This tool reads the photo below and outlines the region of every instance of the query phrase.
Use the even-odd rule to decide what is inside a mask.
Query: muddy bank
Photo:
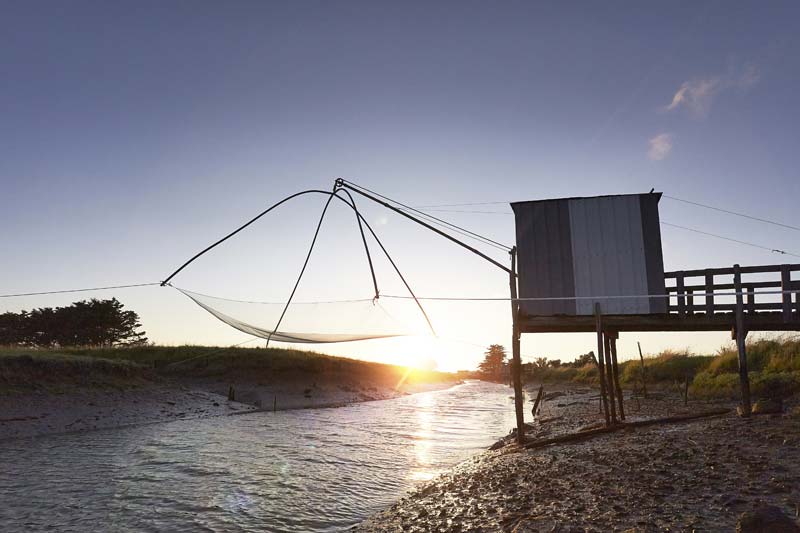
[[[360,532],[439,531],[733,531],[740,513],[764,504],[774,505],[796,521],[800,512],[800,409],[796,400],[788,403],[786,414],[742,419],[732,415],[673,425],[651,426],[600,436],[584,442],[551,446],[534,450],[522,450],[512,444],[479,455],[405,497],[395,505],[353,529]],[[542,416],[546,422],[532,424],[530,438],[558,435],[601,421],[595,392],[573,388],[548,403]],[[690,401],[687,407],[676,397],[663,395],[647,400],[626,399],[628,419],[638,419],[725,406]]]
[[[381,376],[371,379],[369,375],[341,376],[337,373],[310,379],[302,372],[284,371],[279,377],[263,372],[247,376],[241,372],[231,372],[216,376],[181,376],[176,372],[166,375],[148,367],[128,361],[87,357],[46,354],[36,355],[7,356],[0,358],[0,440],[14,438],[165,422],[174,420],[233,415],[261,410],[280,410],[343,406],[358,402],[388,399],[417,392],[447,388],[456,384],[455,380],[448,382],[397,384]]]

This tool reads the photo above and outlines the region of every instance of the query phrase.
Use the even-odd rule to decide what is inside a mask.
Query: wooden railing
[[[781,314],[783,322],[800,321],[800,280],[792,280],[792,274],[800,271],[800,264],[784,264],[741,267],[737,265],[729,268],[715,268],[669,272],[665,273],[666,290],[669,295],[668,312],[686,316],[698,314],[712,315],[720,313],[733,313],[740,304],[743,312],[747,314],[772,312]]]

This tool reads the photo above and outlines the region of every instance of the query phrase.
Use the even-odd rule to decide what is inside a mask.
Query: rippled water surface
[[[0,442],[0,527],[4,531],[56,530],[63,531],[341,531],[396,501],[406,490],[488,446],[514,426],[512,393],[509,387],[472,381],[450,389],[340,408],[277,412],[174,422],[146,426]]]

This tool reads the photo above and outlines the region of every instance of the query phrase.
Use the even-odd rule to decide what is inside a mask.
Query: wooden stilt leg
[[[599,302],[595,304],[595,310],[597,337],[597,346],[598,350],[597,359],[598,372],[600,387],[601,402],[603,406],[603,410],[606,426],[610,425],[609,407],[606,392],[606,385],[604,367],[604,347],[602,325],[602,316]]]
[[[624,399],[620,383],[619,368],[617,353],[616,341],[618,337],[618,332],[614,332],[610,334],[610,344],[613,368],[614,385],[616,390],[616,395],[618,403],[620,420],[625,421],[624,403]]]
[[[613,364],[611,354],[610,339],[607,333],[603,333],[606,370],[606,380],[609,399],[611,423],[617,423],[616,406],[616,398],[613,371]]]

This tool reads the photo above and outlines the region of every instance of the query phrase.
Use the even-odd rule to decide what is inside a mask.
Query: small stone
[[[756,509],[742,513],[737,520],[736,533],[800,533],[800,527],[794,521],[784,514],[780,508],[773,506],[763,506]]]
[[[754,414],[769,414],[782,413],[783,409],[782,401],[774,399],[760,399],[753,405],[752,412]]]

